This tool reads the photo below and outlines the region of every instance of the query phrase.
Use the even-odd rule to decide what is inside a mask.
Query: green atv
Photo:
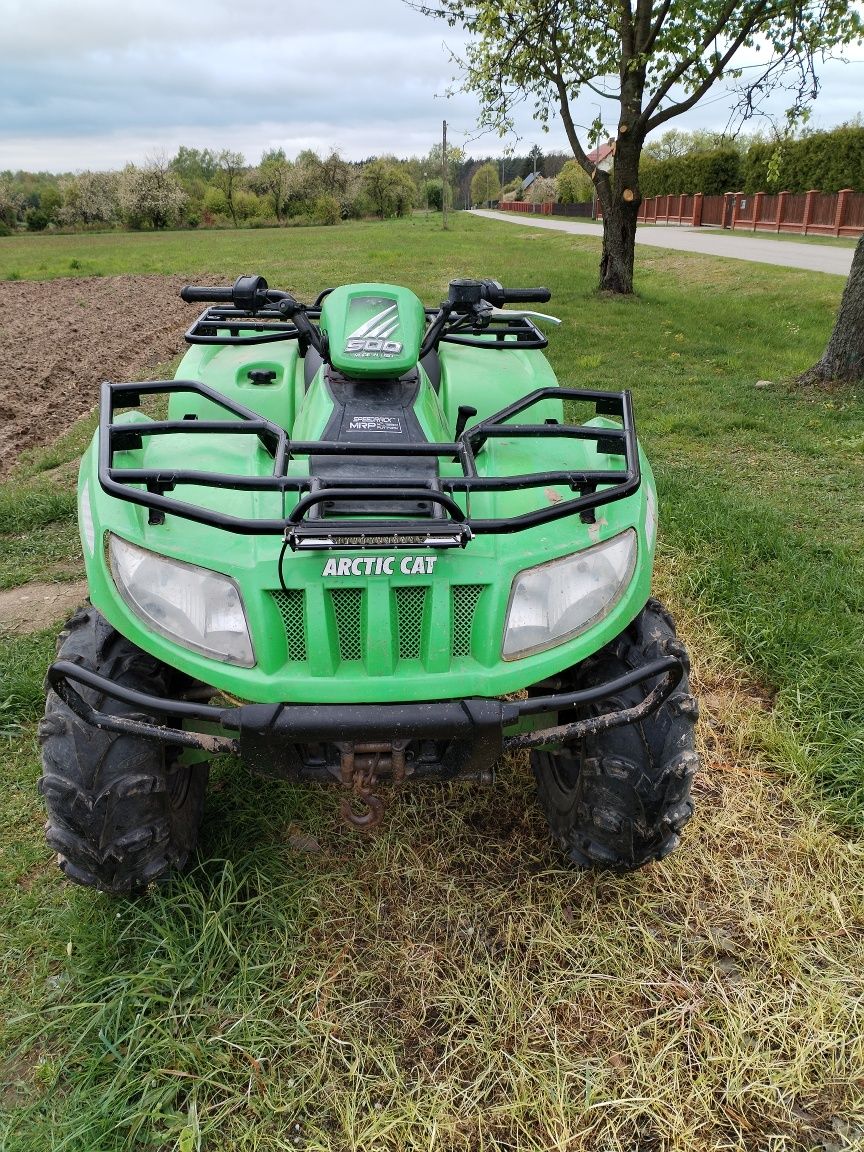
[[[184,288],[183,299],[208,305],[185,335],[190,346],[173,381],[103,384],[99,429],[79,469],[79,520],[91,602],[67,623],[47,679],[49,691],[41,732],[48,839],[68,879],[115,894],[134,893],[188,859],[196,844],[211,757],[237,753],[251,769],[280,777],[337,782],[346,819],[368,829],[383,818],[379,782],[417,779],[493,781],[495,764],[506,751],[529,748],[540,801],[556,839],[574,864],[625,870],[668,855],[692,812],[696,703],[688,688],[688,660],[668,614],[650,594],[657,517],[654,478],[637,442],[629,393],[560,388],[542,351],[548,343],[537,323],[555,318],[503,306],[546,302],[547,289],[507,290],[494,280],[454,280],[441,307],[427,310],[410,290],[386,284],[352,284],[325,291],[309,307],[256,276],[243,276],[230,288]]]

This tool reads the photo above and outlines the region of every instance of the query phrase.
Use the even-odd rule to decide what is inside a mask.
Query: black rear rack
[[[462,432],[454,442],[393,444],[374,441],[292,441],[284,429],[197,381],[155,381],[142,383],[102,384],[98,465],[100,486],[111,496],[148,508],[151,524],[162,523],[166,513],[242,535],[282,535],[292,549],[396,547],[463,547],[474,535],[518,532],[576,514],[593,523],[596,507],[631,496],[642,483],[630,393],[549,387],[537,390]],[[115,453],[141,448],[147,437],[170,435],[254,435],[273,460],[271,474],[258,476],[180,469],[117,468]],[[599,452],[623,456],[625,466],[619,470],[554,470],[517,475],[479,476],[475,459],[486,441],[495,438],[566,438],[595,441]],[[286,471],[290,459],[313,456],[391,457],[428,456],[460,463],[462,475],[432,477],[407,489],[387,480],[329,482],[325,488],[315,476],[287,476]],[[166,495],[183,486],[281,493],[285,515],[277,519],[237,517]],[[190,419],[128,423],[115,423],[116,408],[139,406],[142,396],[188,393],[205,399],[229,414],[225,420]],[[522,514],[500,518],[471,516],[471,497],[473,493],[515,491],[562,485],[577,495]],[[621,419],[621,428],[609,428],[555,423],[517,424],[505,422],[547,399],[593,402],[597,414]],[[331,515],[342,504],[419,501],[429,508],[429,515],[378,518]],[[286,496],[296,493],[296,503],[287,511]],[[454,497],[465,493],[465,511]]]
[[[186,342],[193,345],[253,345],[298,339],[301,335],[296,326],[276,309],[262,309],[255,312],[230,305],[219,305],[206,308],[185,333]],[[527,316],[514,312],[510,314],[499,313],[493,316],[482,329],[474,330],[472,317],[456,315],[439,337],[441,342],[491,349],[542,349],[548,346],[548,339]],[[304,309],[308,319],[317,320],[320,316],[320,306]],[[433,320],[440,312],[436,309],[425,309],[427,320]]]
[[[254,312],[229,305],[208,307],[200,314],[184,335],[186,342],[195,345],[252,345],[298,339],[301,335],[296,326],[276,309],[264,309]],[[316,319],[320,318],[320,308],[305,309],[307,318]]]

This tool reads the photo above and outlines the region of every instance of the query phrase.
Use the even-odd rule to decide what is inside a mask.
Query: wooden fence
[[[813,190],[801,194],[733,193],[705,196],[700,193],[662,196],[645,199],[640,207],[638,218],[640,222],[680,225],[690,227],[710,226],[730,229],[856,238],[864,232],[864,194],[845,189],[836,193],[826,194]],[[503,201],[498,206],[502,210],[542,215],[566,215],[591,216],[591,205],[532,204],[527,202]],[[599,203],[595,206],[597,219],[603,219]]]
[[[734,193],[713,196],[693,195],[673,195],[648,198],[640,205],[639,220],[645,222],[683,225],[691,227],[710,226],[732,229],[841,237],[856,237],[864,233],[864,194],[846,188],[836,193],[826,194],[813,190],[800,194],[782,192],[773,195],[760,192],[752,194]]]
[[[498,205],[499,210],[510,211],[533,214],[551,215],[556,206],[551,202],[536,204],[525,201],[501,201]]]

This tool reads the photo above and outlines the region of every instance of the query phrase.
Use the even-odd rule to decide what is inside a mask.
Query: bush
[[[779,144],[756,142],[748,149],[744,165],[743,191],[751,192],[766,190],[782,190],[799,193],[814,189],[830,193],[846,188],[864,192],[864,127],[846,125],[829,132],[812,133],[797,140],[786,141]],[[772,162],[775,157],[776,179],[769,180],[769,167]]]
[[[3,237],[12,235],[13,229],[8,226],[4,221],[0,220],[0,237]]]
[[[594,191],[593,183],[588,175],[575,160],[568,160],[562,167],[557,177],[557,198],[558,202],[567,204],[572,203],[586,202],[592,200]]]
[[[735,191],[785,191],[799,193],[814,189],[830,193],[846,188],[864,192],[864,126],[845,125],[830,132],[811,133],[796,140],[774,142],[758,140],[751,143],[744,154],[729,146],[658,160],[643,156],[640,172],[640,186],[643,196],[702,192],[706,195]]]
[[[643,159],[640,169],[640,188],[644,197],[661,195],[702,192],[705,196],[740,190],[742,178],[741,158],[734,148],[726,147],[657,161],[647,157]]]
[[[25,218],[26,226],[28,231],[37,232],[45,230],[48,226],[50,222],[49,214],[40,208],[31,207],[26,213]]]
[[[330,226],[340,223],[342,216],[340,201],[334,195],[324,194],[315,198],[309,213],[309,219],[313,224]]]

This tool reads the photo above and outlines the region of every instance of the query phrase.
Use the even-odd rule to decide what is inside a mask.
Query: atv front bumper
[[[451,778],[486,774],[503,752],[540,746],[557,746],[578,741],[592,733],[637,722],[660,707],[682,679],[684,669],[679,657],[669,655],[622,676],[590,688],[516,700],[477,697],[454,701],[389,704],[303,705],[299,704],[248,704],[223,708],[182,699],[161,698],[125,688],[94,672],[67,661],[58,661],[48,669],[47,683],[83,722],[101,729],[208,752],[239,754],[251,769],[277,775],[316,775],[302,770],[298,747],[331,744],[341,749],[389,746],[401,756],[412,741],[446,742],[447,747],[435,765],[435,775]],[[638,705],[604,711],[601,706],[628,688],[647,681],[656,681]],[[129,714],[109,714],[86,702],[77,687],[93,691],[104,702],[105,697],[129,707]],[[583,710],[583,718],[559,724],[559,713]],[[174,727],[157,723],[154,717],[165,717],[175,723]]]

